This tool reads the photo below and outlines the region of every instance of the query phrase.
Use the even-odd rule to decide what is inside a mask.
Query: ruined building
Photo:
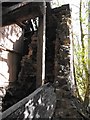
[[[14,2],[2,2],[2,23],[0,29],[0,61],[2,66],[7,66],[0,69],[5,69],[5,71],[0,73],[0,81],[4,79],[2,86],[0,86],[0,93],[2,104],[2,120],[9,120],[14,118],[17,120],[23,119],[22,120],[38,118],[46,118],[54,120],[58,119],[67,118],[88,119],[80,101],[75,98],[72,93],[69,85],[70,81],[70,30],[71,20],[70,9],[68,4],[57,8],[51,9],[50,4],[45,2]],[[42,78],[43,68],[45,71],[45,76],[43,80]],[[4,74],[6,70],[6,77]],[[45,56],[45,62],[43,59]]]

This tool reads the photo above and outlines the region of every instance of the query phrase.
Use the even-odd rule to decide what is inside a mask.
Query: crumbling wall
[[[56,8],[52,11],[54,11],[54,15],[57,20],[57,34],[55,46],[55,84],[54,82],[56,93],[56,97],[57,101],[56,103],[56,107],[53,118],[52,118],[53,120],[56,119],[83,119],[81,120],[87,119],[87,120],[89,119],[85,111],[83,111],[83,106],[81,102],[72,94],[72,91],[70,87],[70,34],[69,29],[71,21],[70,20],[70,12],[69,5],[64,5],[59,8]]]
[[[6,79],[6,83],[8,80],[8,82],[12,82],[18,78],[16,76],[17,70],[17,66],[18,68],[17,64],[18,65],[16,61],[17,61],[21,53],[22,45],[22,43],[20,37],[21,37],[22,31],[22,30],[19,26],[15,25],[10,25],[12,26],[8,26],[1,28],[0,29],[0,53],[1,51],[0,57],[2,58],[1,62],[4,63],[2,62],[6,62],[8,69],[7,74],[6,75],[3,70],[1,73],[2,75],[3,73],[3,77],[4,75]],[[13,69],[13,66],[14,65],[16,66],[14,66],[16,69]],[[3,66],[1,64],[0,68],[1,66],[1,70]],[[9,75],[9,76],[7,79],[7,75],[8,73]],[[20,40],[18,43],[17,40],[19,40],[19,38]],[[17,47],[17,50],[14,48]],[[5,67],[2,69],[5,70]],[[13,70],[8,70],[10,69],[11,69]],[[13,55],[13,60],[12,58]],[[10,65],[11,63],[12,65]]]
[[[63,6],[59,8],[55,8],[53,11],[53,13],[57,21],[56,39],[55,44],[55,81],[56,83],[57,81],[60,86],[65,85],[66,82],[67,84],[66,79],[67,81],[69,80],[70,72],[70,37],[69,28],[69,24],[68,22],[70,18],[70,12],[69,5],[63,5]],[[59,10],[60,8],[60,12]]]
[[[27,96],[31,93],[36,89],[36,76],[37,66],[36,61],[37,55],[36,57],[37,49],[37,36],[35,32],[31,37],[31,40],[29,44],[28,42],[28,53],[23,56],[20,65],[21,63],[21,70],[19,71],[18,78],[15,82],[8,87],[5,97],[3,98],[3,102],[2,107],[3,105],[3,111],[5,110],[20,100]],[[11,100],[11,101],[9,100],[10,98]]]
[[[3,98],[6,92],[6,89],[10,83],[15,81],[17,79],[18,69],[17,69],[19,65],[19,62],[21,58],[20,53],[21,55],[22,44],[21,40],[22,38],[22,30],[18,25],[14,24],[9,26],[4,27],[0,27],[0,96],[2,100],[2,96]],[[20,49],[16,49],[18,50],[16,52],[15,46]],[[17,41],[20,39],[20,40],[18,43]],[[21,43],[19,43],[20,41]],[[15,45],[14,44],[15,42]],[[18,45],[19,44],[19,47]]]

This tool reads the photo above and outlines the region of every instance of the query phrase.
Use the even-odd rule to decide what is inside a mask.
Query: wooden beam
[[[44,0],[43,5],[43,41],[42,46],[43,44],[42,53],[42,86],[44,84],[45,80],[45,57],[46,43],[46,2]]]
[[[4,15],[12,11],[16,10],[17,9],[29,3],[28,3],[25,2],[25,3],[18,3],[18,2],[16,2],[17,4],[14,5],[12,4],[12,6],[10,7],[7,6],[7,7],[4,8],[2,13]],[[2,8],[3,8],[3,4],[2,4]],[[7,2],[5,2],[7,4]],[[14,3],[12,2],[12,3]]]
[[[21,22],[18,22],[17,20],[16,24],[22,28],[25,28],[25,24]]]
[[[30,4],[32,3],[29,3],[25,5],[20,7],[20,8],[14,10],[9,12],[10,13],[3,14],[2,17],[2,25],[0,26],[4,26],[16,23],[16,22],[20,22],[31,19],[32,18],[33,19],[38,16],[40,15],[40,11],[39,8],[40,10],[39,6],[39,2],[38,4],[34,3]]]
[[[46,39],[45,41],[46,37],[45,39],[46,33],[46,2],[43,2],[43,5],[41,7],[41,11],[43,11],[42,15],[43,13],[43,15],[44,16],[40,17],[39,22],[38,37],[37,46],[37,75],[36,86],[38,87],[44,84],[45,76],[45,49]]]
[[[39,22],[38,35],[37,48],[37,72],[36,85],[37,88],[42,85],[42,48],[43,34],[43,21],[42,17],[39,18]]]

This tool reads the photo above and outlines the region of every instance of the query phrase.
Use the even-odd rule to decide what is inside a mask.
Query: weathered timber
[[[2,25],[0,25],[0,26],[4,26],[16,23],[31,19],[32,18],[34,18],[40,15],[41,14],[40,11],[39,4],[37,3],[35,4],[27,2],[29,3],[27,4],[22,5],[18,8],[17,6],[16,9],[12,8],[14,9],[11,8],[10,12],[8,9],[8,12],[4,13],[2,13]]]
[[[51,118],[54,112],[56,101],[56,96],[54,92],[54,88],[51,86],[53,85],[51,85],[47,83],[48,84],[46,84],[39,88],[30,95],[27,97],[23,99],[8,109],[2,113],[2,120],[12,120],[10,119],[20,120],[21,118],[25,120],[28,119],[33,120],[31,119],[38,118]]]
[[[42,49],[43,45],[42,47],[43,40],[42,42],[43,38],[43,21],[42,17],[40,17],[39,24],[38,35],[37,48],[37,76],[36,85],[37,87],[41,86],[42,82]]]
[[[29,3],[24,2],[26,3],[15,2],[17,3],[13,2],[15,3],[11,2],[11,5],[8,1],[7,3],[7,7],[5,3],[6,2],[2,3],[2,7],[4,7],[3,10],[2,15],[3,13],[3,15],[8,13],[21,7]]]
[[[43,44],[42,53],[42,84],[44,84],[45,80],[45,60],[46,54],[45,56],[46,51],[45,53],[46,49],[46,2],[43,2],[43,41],[42,46]]]

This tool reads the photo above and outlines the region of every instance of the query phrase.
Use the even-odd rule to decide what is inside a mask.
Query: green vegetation
[[[89,104],[89,100],[90,102],[89,97],[90,92],[89,88],[90,82],[89,70],[90,64],[90,60],[88,56],[89,54],[88,50],[89,46],[88,48],[89,43],[88,34],[88,27],[87,22],[88,24],[87,17],[86,17],[88,12],[89,15],[88,7],[86,6],[85,5],[84,1],[82,0],[80,0],[79,14],[80,30],[80,37],[81,35],[80,39],[77,39],[77,43],[79,44],[75,45],[74,43],[74,57],[75,55],[74,60],[75,72],[74,77],[76,80],[78,91],[79,94],[76,93],[77,97],[78,97],[83,100],[84,105],[86,108]],[[83,16],[83,8],[85,11],[85,16]]]

